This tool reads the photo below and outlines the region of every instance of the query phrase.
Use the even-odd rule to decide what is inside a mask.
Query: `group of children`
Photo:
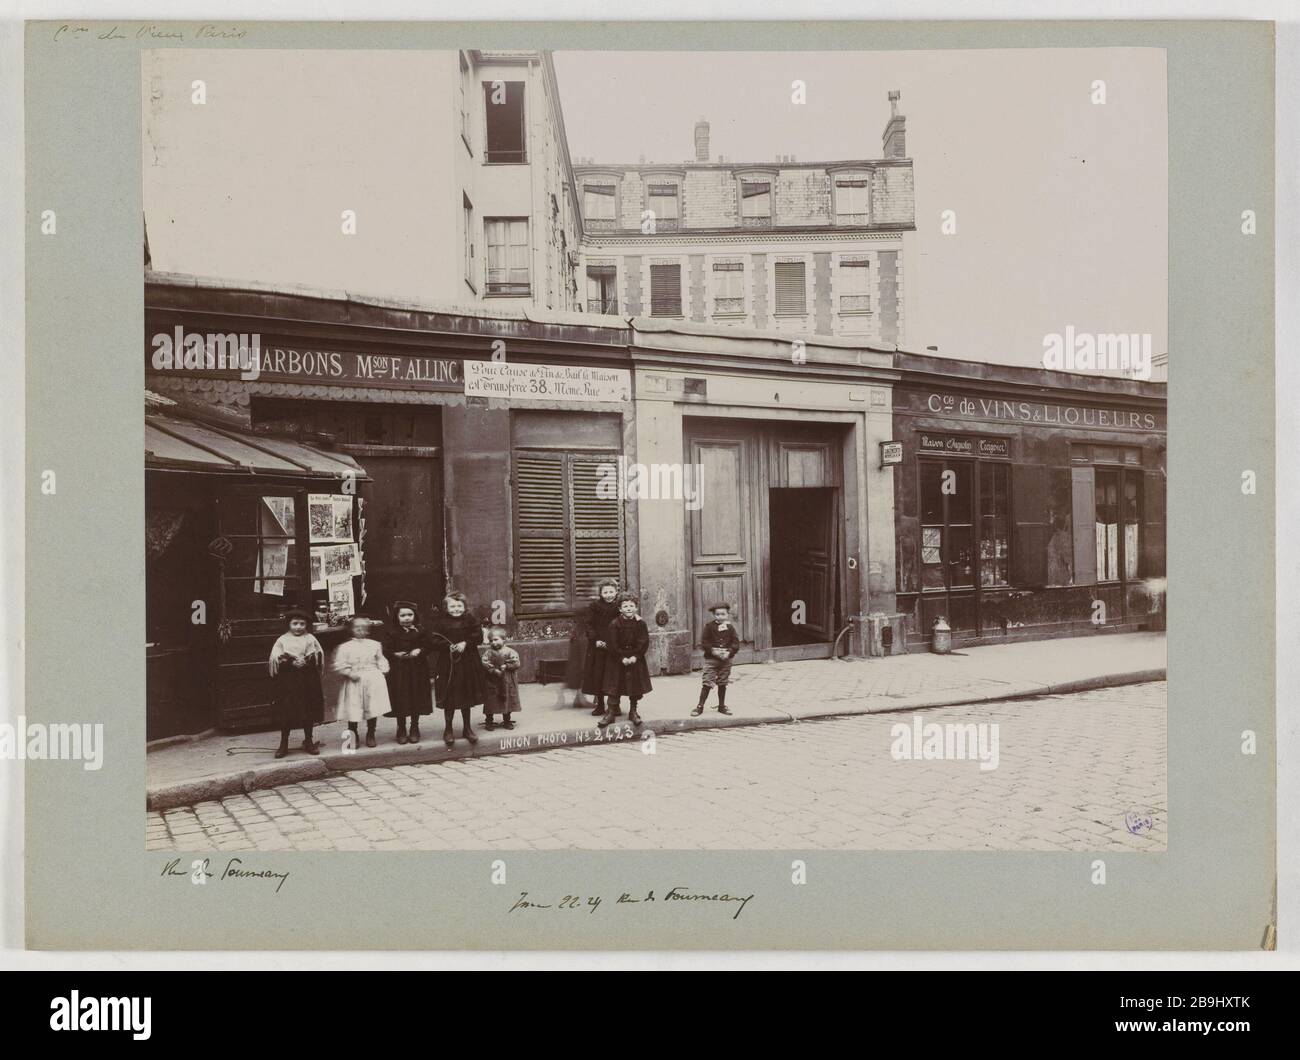
[[[505,729],[516,727],[512,715],[521,709],[516,675],[521,662],[501,626],[489,629],[489,644],[479,653],[482,625],[468,610],[464,594],[453,591],[444,600],[444,611],[425,628],[414,603],[399,600],[393,607],[396,623],[381,642],[370,638],[371,621],[359,615],[350,620],[351,638],[337,648],[330,668],[342,677],[336,704],[336,720],[346,721],[355,740],[360,740],[359,723],[366,721],[365,745],[375,747],[377,722],[380,716],[396,718],[398,744],[420,742],[420,718],[441,708],[445,721],[443,739],[448,749],[454,746],[453,720],[460,712],[463,738],[473,745],[479,740],[471,725],[471,709],[482,704],[486,729],[494,730],[498,714]],[[592,714],[604,729],[620,716],[620,699],[629,698],[628,721],[639,727],[638,701],[653,689],[645,657],[649,644],[649,630],[638,614],[636,599],[610,579],[603,581],[583,620],[587,646],[582,691],[596,699]],[[269,658],[275,716],[282,734],[275,758],[287,756],[290,731],[303,728],[303,751],[319,754],[312,728],[323,721],[322,671],[326,661],[320,643],[308,630],[309,616],[304,610],[287,613],[288,631],[276,640]],[[702,715],[711,688],[718,689],[718,712],[730,715],[725,700],[732,662],[741,645],[726,603],[710,608],[713,617],[703,633],[704,668],[699,702],[691,715]]]

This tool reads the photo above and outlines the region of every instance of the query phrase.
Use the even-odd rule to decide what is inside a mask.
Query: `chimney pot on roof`
[[[710,155],[710,123],[702,117],[695,122],[694,131],[695,162],[708,162]]]
[[[898,104],[902,93],[898,90],[890,90],[887,95],[890,104],[891,114],[882,137],[883,158],[906,158],[905,117],[898,112]]]

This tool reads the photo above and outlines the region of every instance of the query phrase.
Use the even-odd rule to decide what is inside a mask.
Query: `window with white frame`
[[[713,316],[718,317],[743,316],[745,312],[744,283],[744,266],[742,262],[714,262],[712,268]]]
[[[464,276],[466,281],[472,289],[476,289],[475,250],[475,232],[473,210],[473,206],[468,197],[463,194],[463,238]]]
[[[616,189],[613,184],[595,183],[586,183],[584,187],[584,218],[588,227],[594,230],[609,229],[616,227]]]
[[[843,225],[864,225],[870,222],[869,203],[869,182],[865,176],[856,175],[835,177],[834,188],[836,223]]]
[[[777,262],[774,267],[775,291],[775,307],[774,312],[776,316],[803,316],[807,314],[806,265],[804,261],[792,261],[790,262]]]
[[[460,121],[460,132],[467,148],[472,150],[470,111],[469,102],[471,97],[470,64],[463,50],[459,53],[460,65],[459,101]]]
[[[648,185],[647,198],[648,209],[652,211],[656,227],[662,229],[674,229],[678,227],[679,217],[679,199],[677,185],[672,183],[652,183]]]
[[[870,294],[870,277],[869,260],[864,258],[840,260],[837,281],[839,311],[841,315],[847,315],[869,313],[871,309]]]
[[[530,293],[529,239],[527,218],[486,218],[485,225],[487,256],[487,294],[526,295]]]
[[[741,180],[740,185],[741,207],[741,227],[762,227],[772,224],[772,186],[769,180]]]

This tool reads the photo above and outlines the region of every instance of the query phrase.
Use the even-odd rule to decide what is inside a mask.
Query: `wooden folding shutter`
[[[1037,465],[1022,465],[1013,469],[1011,502],[1015,520],[1014,539],[1012,551],[1012,584],[1019,587],[1040,587],[1047,583],[1047,558],[1051,529],[1048,517],[1050,494],[1049,468]]]
[[[1096,554],[1095,475],[1093,467],[1073,467],[1072,471],[1072,510],[1074,573],[1074,585],[1091,585],[1097,582]]]
[[[517,452],[515,456],[514,481],[517,545],[515,561],[515,608],[517,613],[528,614],[565,611],[568,607],[568,582],[565,468],[563,454]]]
[[[651,316],[681,316],[680,265],[652,265],[650,269],[651,275]]]
[[[595,584],[603,578],[612,577],[623,583],[622,558],[622,505],[617,496],[602,496],[598,488],[602,479],[614,473],[616,456],[611,455],[584,457],[574,456],[571,460],[572,547],[572,596],[575,602],[585,600],[595,595]]]
[[[775,313],[780,314],[804,314],[806,310],[805,268],[804,262],[778,262],[775,266]]]

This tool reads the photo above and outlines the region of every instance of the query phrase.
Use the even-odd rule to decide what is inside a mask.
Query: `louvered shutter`
[[[517,551],[515,559],[516,611],[526,614],[565,611],[569,605],[568,583],[565,461],[562,454],[516,453],[514,474]]]
[[[651,275],[651,316],[681,316],[680,265],[652,265],[650,269]]]
[[[622,504],[614,490],[614,496],[603,496],[598,488],[602,479],[614,473],[617,457],[610,454],[596,457],[573,457],[571,463],[572,531],[573,578],[572,593],[575,602],[585,600],[595,595],[595,584],[605,577],[616,578],[622,585]]]
[[[804,262],[778,262],[775,266],[775,314],[780,315],[804,315],[806,311],[805,267]]]

